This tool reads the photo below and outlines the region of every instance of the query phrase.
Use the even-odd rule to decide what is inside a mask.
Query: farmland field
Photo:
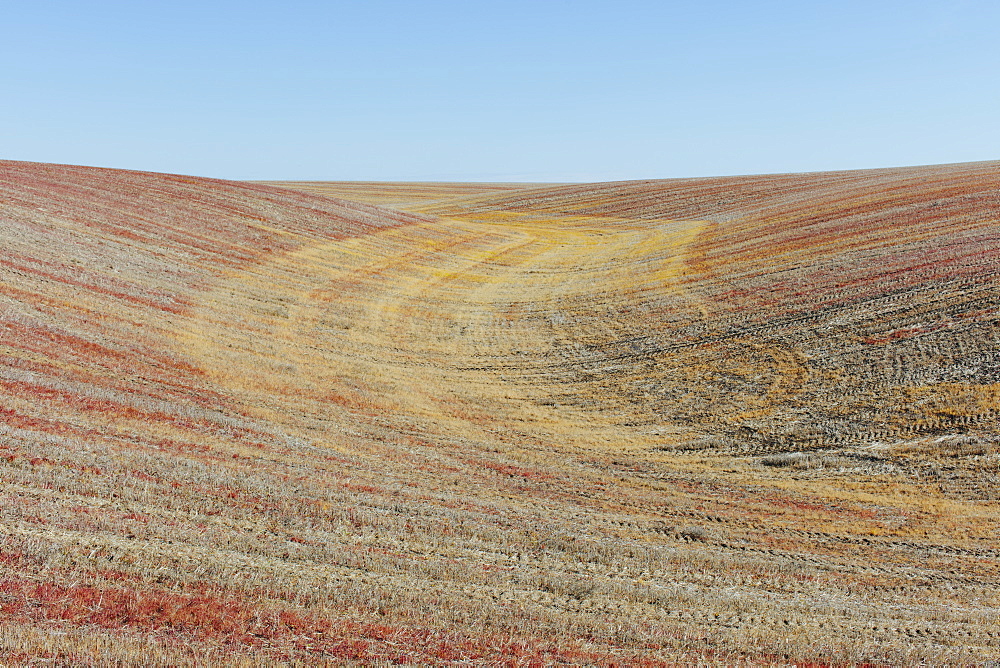
[[[491,665],[846,665],[983,664],[1000,658],[1000,162],[861,171],[586,184],[252,183],[0,160],[0,666],[46,661],[57,665],[460,664]]]

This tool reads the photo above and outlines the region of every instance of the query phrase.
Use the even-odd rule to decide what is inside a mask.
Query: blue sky
[[[993,1],[909,2],[645,2],[641,1],[371,2],[56,2],[5,2],[0,18],[0,158],[117,167],[238,179],[586,181],[861,168],[1000,159],[1000,3]]]

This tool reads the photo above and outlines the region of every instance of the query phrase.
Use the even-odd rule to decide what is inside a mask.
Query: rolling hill
[[[587,184],[245,183],[160,174],[6,161],[0,169],[0,662],[143,665],[307,663],[679,665],[976,663],[1000,659],[1000,162],[862,171]]]

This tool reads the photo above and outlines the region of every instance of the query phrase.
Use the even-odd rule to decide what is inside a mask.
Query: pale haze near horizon
[[[237,179],[344,180],[589,181],[867,168],[1000,159],[1000,3],[978,1],[797,3],[787,2],[451,2],[215,3],[35,2],[4,7],[0,45],[0,159],[79,164]]]

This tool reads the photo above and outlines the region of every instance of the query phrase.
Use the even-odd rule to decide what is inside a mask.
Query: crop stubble
[[[1000,658],[997,628],[1000,341],[998,285],[1000,169],[995,163],[856,172],[578,185],[458,184],[254,184],[5,161],[0,168],[0,649],[5,659],[174,665],[209,662],[595,663],[966,662]]]

